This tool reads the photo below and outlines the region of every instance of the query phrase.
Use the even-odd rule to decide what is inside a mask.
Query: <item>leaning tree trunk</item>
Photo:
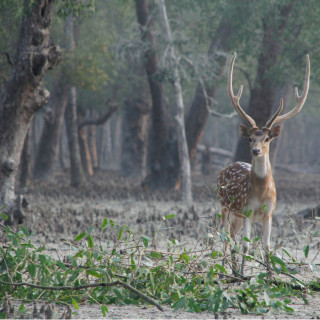
[[[153,31],[152,19],[150,19],[148,1],[146,0],[135,0],[137,19],[140,26],[141,38],[147,48],[144,54],[144,62],[149,84],[152,102],[152,108],[151,125],[149,158],[150,164],[150,174],[146,182],[153,188],[171,188],[175,186],[177,175],[178,161],[177,148],[172,119],[167,106],[165,102],[162,84],[157,79],[156,75],[159,71],[159,64],[157,54],[156,56],[155,41]]]
[[[168,19],[164,0],[159,0],[159,7],[161,14],[163,25],[165,32],[165,36],[168,42],[173,73],[173,79],[174,93],[176,108],[176,117],[175,115],[178,147],[179,153],[180,166],[181,186],[181,200],[186,202],[189,206],[192,202],[192,192],[191,175],[191,171],[188,148],[185,131],[184,112],[184,105],[181,86],[179,70],[178,69],[178,60],[173,43],[173,39]]]
[[[50,1],[46,0],[37,0],[30,2],[25,0],[25,7],[26,13],[22,20],[16,55],[12,72],[6,87],[6,91],[1,105],[0,116],[0,203],[6,205],[6,212],[9,217],[8,224],[14,220],[21,221],[23,217],[23,212],[21,208],[20,198],[15,193],[15,182],[24,141],[32,118],[37,110],[40,108],[48,101],[49,95],[48,91],[40,87],[41,81],[46,71],[51,68],[59,62],[61,55],[61,51],[59,47],[55,45],[50,37],[50,31],[51,17],[54,4],[54,0]]]
[[[261,51],[258,59],[258,63],[256,77],[253,89],[252,89],[249,103],[249,107],[246,112],[255,120],[258,127],[262,127],[270,117],[272,113],[272,108],[276,93],[276,87],[275,82],[270,75],[277,64],[283,50],[282,41],[284,30],[286,26],[287,19],[292,9],[292,3],[288,3],[281,7],[279,11],[281,17],[278,23],[268,15],[263,19],[263,37],[261,47]],[[248,139],[240,138],[235,155],[235,160],[240,161],[251,162],[251,156]]]

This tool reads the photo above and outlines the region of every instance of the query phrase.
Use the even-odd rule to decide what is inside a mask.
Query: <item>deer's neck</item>
[[[264,156],[253,158],[252,164],[252,168],[251,170],[253,178],[264,179],[266,179],[271,176],[272,178],[271,166],[268,155],[264,155]]]

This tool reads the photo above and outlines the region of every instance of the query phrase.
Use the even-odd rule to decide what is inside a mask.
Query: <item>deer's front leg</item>
[[[270,245],[270,241],[272,222],[272,213],[267,215],[266,216],[263,220],[263,226],[262,224],[263,230],[263,232],[262,239],[265,252],[265,261],[267,265],[268,271],[269,269],[269,261]]]
[[[249,246],[250,248],[249,242],[245,241],[244,242],[244,246],[242,262],[241,269],[241,273],[244,277],[244,270],[246,259],[246,255],[249,251]],[[252,223],[249,218],[246,218],[244,222],[244,237],[250,239],[251,231],[251,225]]]

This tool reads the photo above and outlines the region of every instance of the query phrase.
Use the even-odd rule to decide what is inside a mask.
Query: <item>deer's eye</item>
[[[266,137],[265,142],[268,142],[270,140],[269,137]]]

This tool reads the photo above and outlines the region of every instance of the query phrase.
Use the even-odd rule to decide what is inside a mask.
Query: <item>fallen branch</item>
[[[213,147],[209,147],[209,151],[214,154],[225,157],[232,157],[233,155],[234,154],[230,151],[225,149]],[[204,145],[198,145],[197,148],[198,151],[201,152],[205,152],[207,149],[208,148]]]
[[[7,282],[0,280],[0,283],[13,286],[26,286],[39,289],[48,290],[80,290],[90,288],[102,287],[121,286],[127,289],[146,301],[155,306],[161,311],[164,311],[162,307],[152,299],[141,292],[135,288],[128,284],[119,280],[112,282],[95,283],[83,285],[75,286],[58,286],[54,287],[50,286],[43,286],[25,282],[16,283],[16,282],[10,283],[12,282]]]

